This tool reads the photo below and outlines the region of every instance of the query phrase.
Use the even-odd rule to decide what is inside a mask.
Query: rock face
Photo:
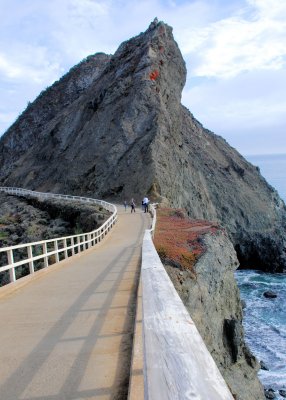
[[[7,131],[1,139],[0,157],[1,175],[8,175],[15,167],[14,162],[16,161],[31,148],[39,143],[44,135],[46,135],[46,128],[55,117],[63,114],[66,108],[77,100],[100,74],[106,63],[110,60],[110,56],[100,53],[88,57],[79,64],[74,67],[64,76],[58,81],[41,93],[34,102],[29,104],[27,108],[15,122]],[[50,132],[53,144],[55,144],[54,136],[53,132]]]
[[[17,186],[40,190],[48,190],[122,200],[134,197],[138,202],[147,194],[151,199],[162,201],[172,206],[186,208],[191,217],[221,222],[228,230],[242,265],[280,272],[285,266],[285,241],[286,213],[285,206],[274,189],[268,185],[257,169],[249,163],[222,139],[204,128],[180,102],[181,94],[186,78],[186,68],[179,49],[172,35],[172,28],[161,22],[153,22],[147,31],[123,43],[112,57],[100,54],[88,58],[36,99],[0,140],[0,184]]]
[[[225,232],[218,231],[214,234],[205,235],[203,239],[206,251],[195,265],[195,280],[194,274],[187,270],[181,271],[177,268],[166,265],[167,271],[185,305],[188,310],[217,365],[230,388],[236,400],[264,400],[263,388],[256,375],[260,366],[245,344],[242,323],[242,311],[238,288],[233,273],[239,264],[233,246]]]

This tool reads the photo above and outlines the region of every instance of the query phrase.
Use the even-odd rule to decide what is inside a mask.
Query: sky
[[[205,127],[226,139],[230,145],[238,149],[243,155],[256,154],[277,154],[286,153],[286,0],[121,0],[120,0],[0,0],[0,136],[26,107],[44,89],[58,79],[73,66],[89,55],[97,52],[114,53],[121,42],[146,30],[152,20],[156,17],[172,26],[174,35],[186,62],[188,74],[181,101]]]

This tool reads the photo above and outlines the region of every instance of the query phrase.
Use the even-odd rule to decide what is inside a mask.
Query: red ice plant
[[[155,71],[152,71],[149,75],[150,80],[154,80],[153,81],[157,79],[159,76],[159,71],[157,70],[153,70]]]
[[[208,221],[200,220],[190,220],[182,209],[160,208],[157,211],[157,219],[154,242],[156,248],[163,261],[167,261],[184,269],[192,270],[195,263],[205,250],[202,238],[203,235],[207,233],[214,233],[220,228],[216,225]]]

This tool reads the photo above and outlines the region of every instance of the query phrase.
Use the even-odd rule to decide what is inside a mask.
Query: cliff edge
[[[239,264],[232,244],[224,231],[217,230],[215,234],[206,234],[202,239],[206,250],[193,267],[193,272],[186,270],[180,270],[171,265],[164,265],[176,289],[189,312],[204,341],[236,400],[261,400],[265,399],[263,388],[257,377],[257,372],[260,368],[259,364],[248,348],[245,343],[242,322],[242,310],[238,288],[234,278],[234,272]]]

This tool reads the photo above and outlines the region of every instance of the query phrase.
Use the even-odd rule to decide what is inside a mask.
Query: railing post
[[[47,242],[43,243],[43,248],[44,262],[44,266],[45,268],[48,267],[48,263],[47,250],[47,243],[45,243]]]
[[[7,251],[8,264],[12,266],[9,270],[10,281],[11,283],[16,281],[15,268],[13,266],[14,263],[13,250],[11,249]]]
[[[73,257],[75,254],[74,242],[74,238],[72,236],[71,240],[71,244],[72,250],[71,248],[72,254]]]
[[[55,254],[56,263],[60,262],[59,261],[58,245],[58,244],[57,240],[55,240],[54,243],[54,249],[56,253]]]
[[[64,257],[67,258],[68,258],[67,245],[67,240],[65,239],[63,240],[64,244]]]
[[[32,246],[27,246],[27,249],[29,261],[29,268],[30,274],[34,274],[34,266],[33,257]]]

